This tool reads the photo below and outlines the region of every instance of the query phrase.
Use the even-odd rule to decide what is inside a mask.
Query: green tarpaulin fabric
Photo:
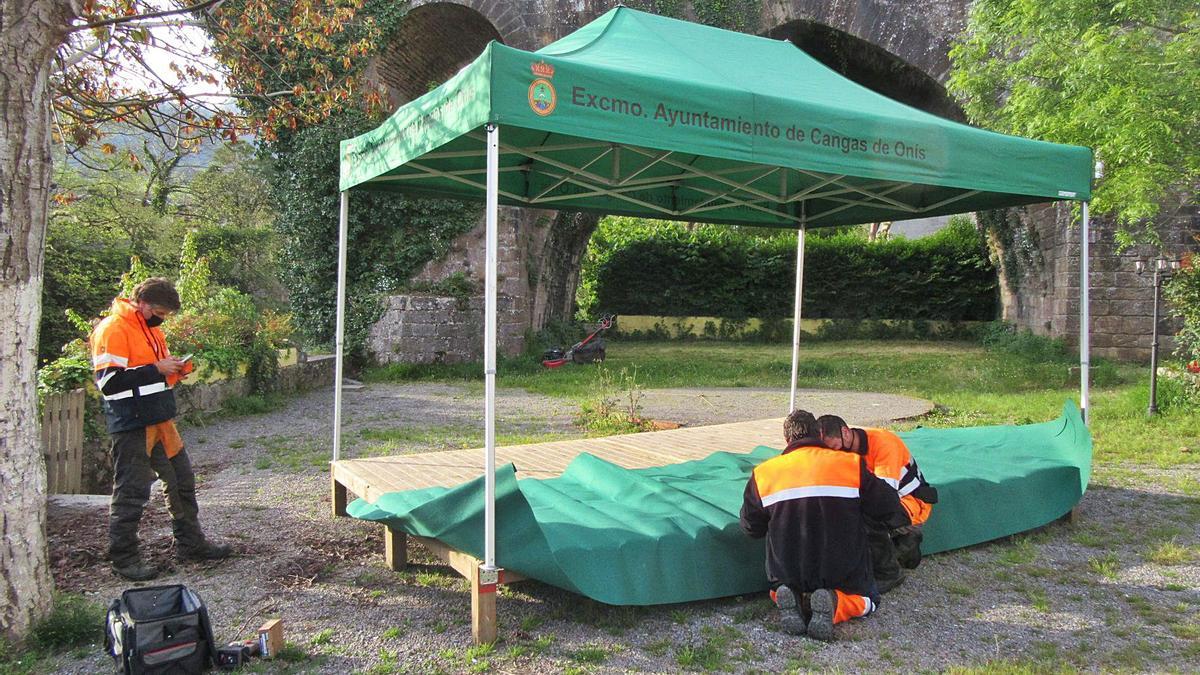
[[[702,460],[630,471],[584,453],[575,459],[560,478],[518,480],[512,464],[497,469],[497,565],[613,605],[648,605],[698,600],[766,590],[763,541],[748,539],[738,525],[743,490],[754,466],[781,451],[762,446],[747,454],[716,453]],[[901,434],[941,498],[926,526],[924,551],[932,553],[980,543],[1047,524],[1068,512],[1082,497],[1090,476],[1091,438],[1074,403],[1067,402],[1059,419],[1042,424],[954,429],[919,429]],[[438,539],[452,547],[483,558],[483,478],[452,488],[435,488],[386,494],[372,504],[359,499],[347,508],[357,518],[383,522],[409,533]]]
[[[378,128],[341,144],[341,189],[364,188],[482,199],[484,184],[483,125],[501,125],[500,197],[501,203],[704,221],[795,227],[803,215],[809,227],[910,218],[1062,199],[1088,200],[1093,162],[1091,150],[986,132],[906,106],[844,78],[789,43],[619,8],[612,10],[572,34],[534,53],[494,43],[449,81],[399,109]]]

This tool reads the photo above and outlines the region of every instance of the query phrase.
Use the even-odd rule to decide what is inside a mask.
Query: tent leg
[[[798,372],[799,351],[801,328],[803,281],[806,226],[802,217],[801,227],[797,232],[797,247],[793,334],[790,388],[790,397],[788,415],[795,409]]]
[[[486,247],[484,364],[485,372],[485,556],[483,570],[495,570],[495,396],[497,318],[498,198],[499,130],[496,124],[487,124],[486,131]]]
[[[342,409],[343,358],[345,311],[349,195],[348,191],[341,191],[339,213],[337,298],[336,309],[334,406],[332,459],[337,462],[340,458]]]
[[[472,607],[472,638],[475,645],[494,643],[498,637],[496,603],[498,575],[494,570],[490,572],[481,565],[474,568],[470,579]]]
[[[1090,378],[1089,374],[1090,362],[1090,295],[1089,258],[1090,236],[1089,203],[1085,201],[1082,205],[1082,222],[1080,232],[1080,323],[1079,336],[1080,358],[1080,407],[1084,422],[1088,422],[1090,415],[1089,398]]]

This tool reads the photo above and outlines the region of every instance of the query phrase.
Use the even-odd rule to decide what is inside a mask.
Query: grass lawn
[[[873,391],[903,394],[929,399],[940,405],[937,411],[919,423],[928,426],[966,426],[1033,423],[1055,418],[1067,397],[1078,401],[1078,374],[1074,357],[1056,350],[1048,341],[1015,340],[1010,344],[990,349],[964,342],[853,341],[807,342],[800,347],[799,386],[803,388]],[[636,375],[637,385],[648,389],[680,387],[787,387],[790,373],[790,344],[609,341],[608,361],[601,366],[568,366],[553,370],[542,369],[534,359],[507,359],[499,366],[498,385],[569,399],[583,400],[594,394],[600,368]],[[1161,467],[1200,462],[1200,410],[1171,405],[1173,395],[1168,383],[1160,382],[1158,417],[1147,419],[1148,367],[1099,361],[1092,368],[1091,424],[1097,462],[1127,461]],[[393,365],[368,372],[367,379],[377,381],[424,380],[481,381],[481,369],[477,363],[448,366]]]

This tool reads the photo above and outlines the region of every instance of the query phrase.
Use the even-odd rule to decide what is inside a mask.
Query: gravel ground
[[[169,572],[154,583],[185,582],[206,598],[218,641],[247,637],[268,617],[284,618],[290,660],[258,664],[259,672],[608,672],[841,670],[846,672],[923,671],[1011,662],[1042,668],[1064,664],[1085,670],[1200,671],[1200,466],[1165,471],[1133,465],[1098,466],[1075,523],[1060,522],[1028,535],[929,557],[905,584],[887,596],[877,615],[838,628],[839,642],[826,645],[776,632],[766,594],[668,606],[629,608],[605,606],[531,580],[501,589],[499,643],[493,648],[471,648],[467,583],[414,544],[408,571],[393,574],[383,565],[381,528],[349,519],[330,519],[326,455],[329,443],[331,394],[317,393],[293,399],[285,409],[265,415],[221,419],[183,431],[198,472],[202,522],[211,536],[234,543],[238,556],[219,564],[174,564],[170,554],[170,524],[158,494],[141,526],[146,555]],[[482,414],[477,388],[438,384],[372,385],[346,395],[346,454],[417,452],[478,445]],[[106,601],[130,585],[113,577],[104,560],[106,501],[82,498],[52,505],[49,525],[55,577],[59,587]],[[647,391],[642,405],[649,416],[692,425],[779,416],[787,400],[776,392],[748,389]],[[503,391],[498,402],[499,433],[517,437],[577,436],[571,404],[523,392]],[[930,402],[871,394],[804,392],[799,400],[819,413],[839,412],[858,424],[908,417],[928,411]],[[98,648],[56,660],[56,673],[107,672],[110,664]]]

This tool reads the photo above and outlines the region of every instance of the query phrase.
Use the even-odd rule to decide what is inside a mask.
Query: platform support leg
[[[495,643],[497,637],[497,626],[496,599],[500,570],[493,568],[488,570],[485,565],[481,564],[474,567],[471,580],[472,616],[472,636],[475,644]]]
[[[385,549],[385,557],[388,568],[394,571],[405,571],[407,564],[407,533],[397,530],[385,525],[384,529]]]
[[[347,502],[347,488],[336,480],[338,479],[331,477],[331,491],[332,513],[333,517],[344,517],[348,515],[346,510]]]

